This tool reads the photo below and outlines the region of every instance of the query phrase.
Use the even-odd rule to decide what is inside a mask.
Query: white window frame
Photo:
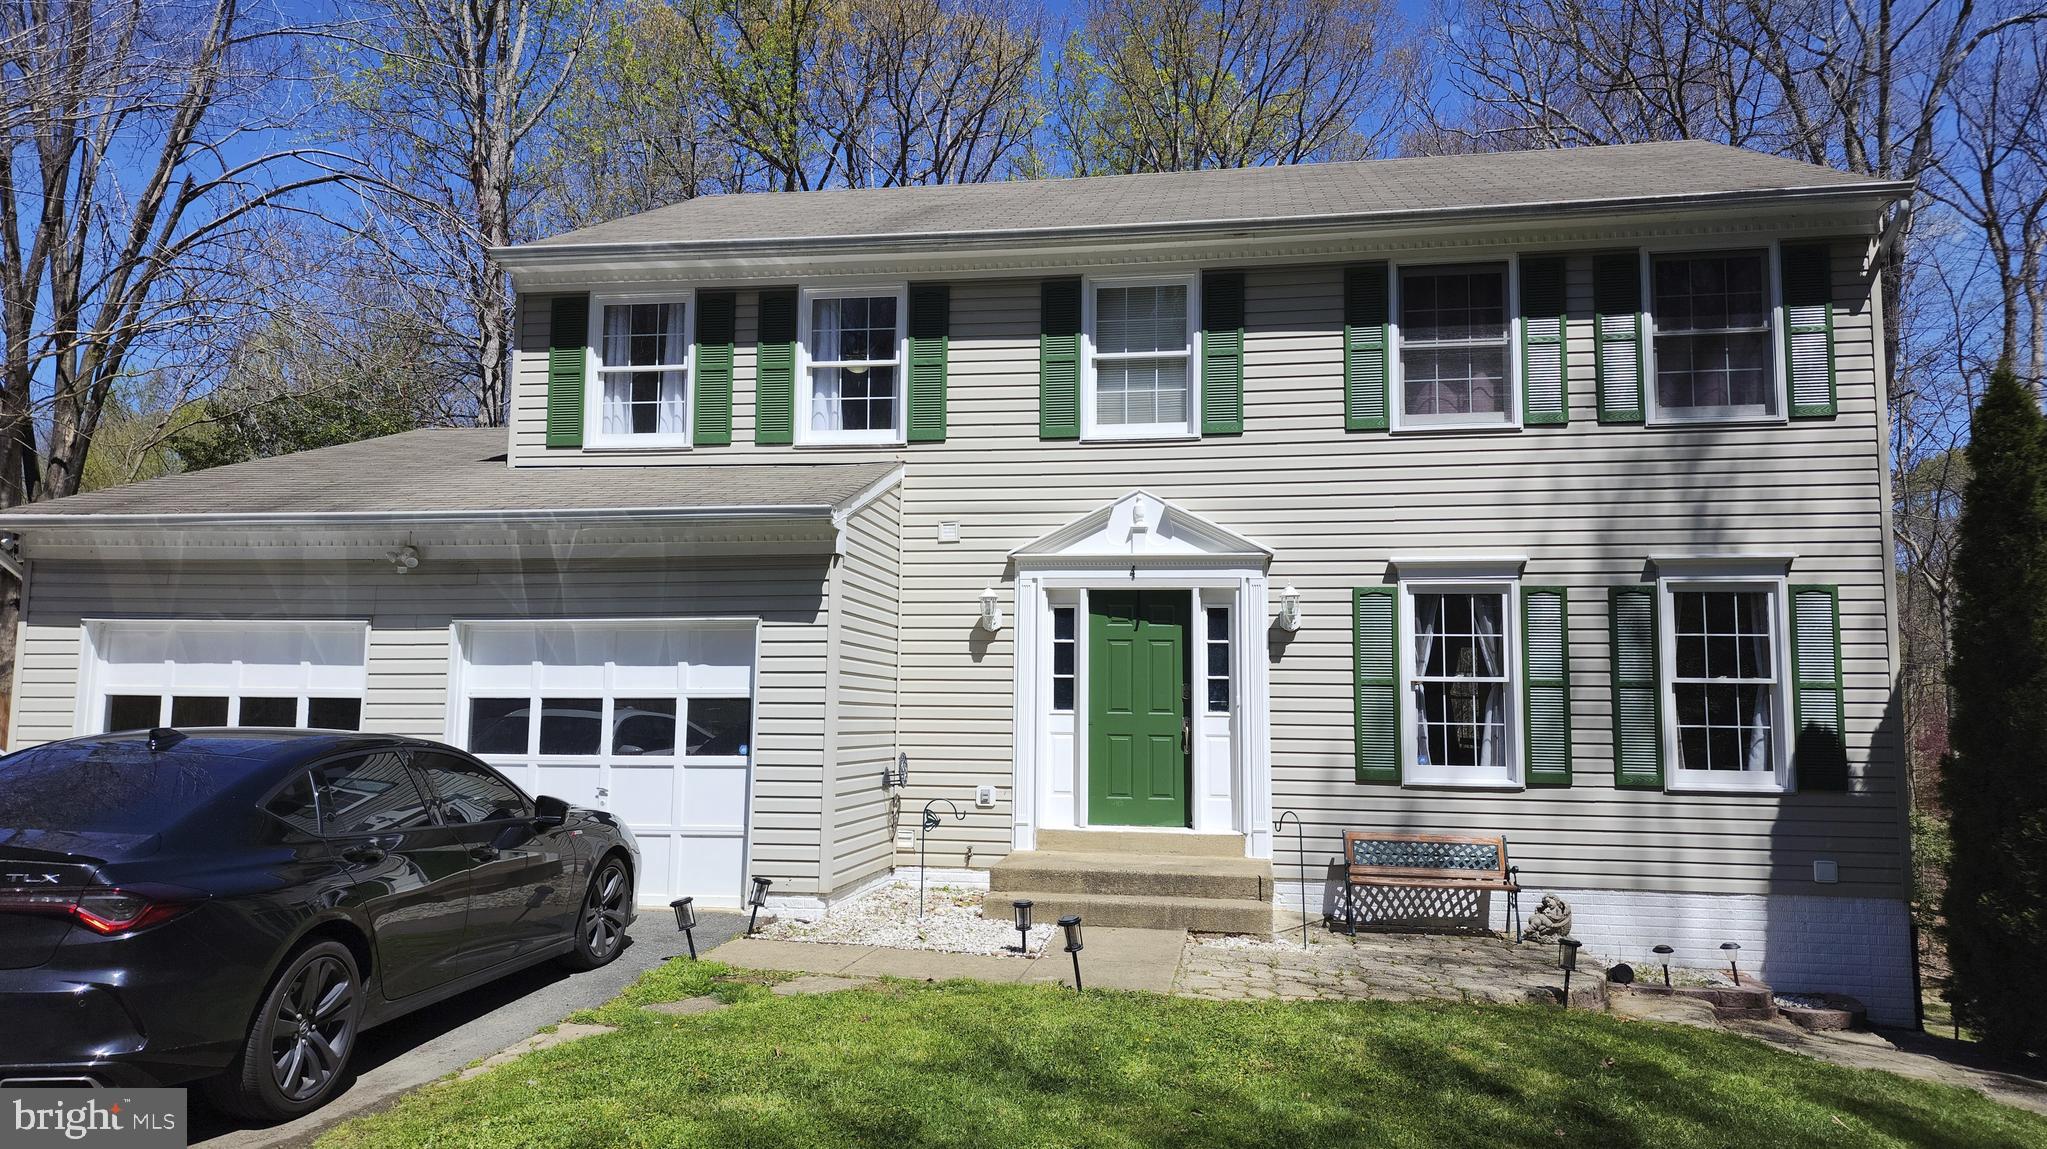
[[[1520,698],[1523,683],[1520,646],[1519,577],[1460,575],[1453,577],[1402,578],[1399,582],[1399,617],[1396,647],[1403,786],[1485,789],[1521,789],[1524,784]],[[1418,729],[1418,697],[1414,639],[1416,635],[1414,596],[1418,593],[1502,594],[1503,598],[1502,631],[1505,675],[1503,710],[1506,732],[1502,770],[1419,764]]]
[[[1784,360],[1785,335],[1781,275],[1781,244],[1773,241],[1758,247],[1744,246],[1726,250],[1702,249],[1695,243],[1644,248],[1640,255],[1640,313],[1642,380],[1647,421],[1651,425],[1725,424],[1780,424],[1788,422],[1787,366]],[[1746,253],[1763,255],[1765,262],[1765,310],[1769,317],[1769,342],[1773,412],[1762,413],[1744,408],[1665,408],[1658,402],[1654,268],[1656,258],[1726,256]]]
[[[1524,425],[1520,391],[1522,345],[1519,300],[1519,255],[1511,253],[1498,259],[1471,259],[1395,262],[1390,269],[1388,292],[1388,338],[1391,391],[1388,404],[1389,426],[1393,432],[1421,433],[1445,431],[1518,431]],[[1401,317],[1403,276],[1406,270],[1437,271],[1484,267],[1502,265],[1505,273],[1505,295],[1503,312],[1507,350],[1505,388],[1507,410],[1504,418],[1451,420],[1434,418],[1418,419],[1405,415],[1405,379]]]
[[[1719,577],[1682,575],[1658,578],[1658,653],[1666,791],[1684,792],[1791,793],[1796,786],[1792,774],[1790,730],[1791,718],[1788,595],[1787,577]],[[1675,594],[1687,591],[1729,592],[1760,591],[1770,595],[1769,616],[1772,628],[1772,660],[1776,679],[1772,693],[1771,759],[1774,767],[1770,772],[1686,770],[1680,758],[1675,693]]]
[[[228,726],[239,724],[242,697],[296,697],[296,726],[305,727],[312,698],[352,698],[358,701],[358,731],[367,719],[367,670],[370,624],[365,620],[273,619],[256,620],[230,619],[88,618],[81,623],[81,665],[73,726],[77,736],[103,733],[109,696],[137,693],[141,690],[109,684],[100,650],[106,645],[108,627],[156,628],[167,631],[206,628],[242,632],[284,628],[326,630],[345,635],[360,635],[364,661],[352,670],[348,684],[329,690],[294,687],[290,690],[206,685],[182,691],[173,688],[166,673],[164,684],[151,689],[159,696],[159,726],[170,727],[172,701],[176,695],[228,697]],[[242,664],[238,660],[233,664],[237,678]]]
[[[592,295],[586,349],[586,381],[584,401],[584,445],[586,449],[689,449],[693,424],[696,374],[695,352],[696,298],[692,290]],[[606,368],[602,353],[605,308],[611,305],[682,303],[684,310],[684,355],[681,367],[684,373],[683,431],[678,434],[606,434],[603,430],[602,414],[605,370],[632,370],[628,368]],[[658,369],[641,367],[638,372],[653,373]]]
[[[1186,274],[1089,277],[1083,281],[1082,363],[1081,378],[1081,432],[1083,441],[1113,441],[1199,438],[1201,401],[1200,310],[1200,274],[1191,272]],[[1096,348],[1096,300],[1098,289],[1180,285],[1187,289],[1186,356],[1188,367],[1188,417],[1184,424],[1167,423],[1098,425],[1095,418],[1096,402],[1097,360],[1103,355]],[[1112,353],[1111,359],[1144,359],[1170,357],[1177,353],[1163,350],[1145,353]]]
[[[804,288],[799,292],[794,441],[799,446],[838,445],[902,445],[905,441],[909,355],[907,329],[908,308],[907,283],[893,283]],[[877,363],[881,361],[820,360],[811,355],[813,303],[821,299],[892,297],[896,302],[896,355],[894,363],[896,381],[892,427],[880,430],[818,432],[811,427],[813,395],[813,368],[839,366],[854,362]]]

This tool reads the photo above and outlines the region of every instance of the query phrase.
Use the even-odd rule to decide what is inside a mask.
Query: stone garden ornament
[[[1524,940],[1539,943],[1554,943],[1571,933],[1572,912],[1568,904],[1554,894],[1546,894],[1542,898],[1535,912],[1531,917],[1524,932]]]

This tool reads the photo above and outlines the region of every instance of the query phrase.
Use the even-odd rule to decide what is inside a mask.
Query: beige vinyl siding
[[[13,745],[73,736],[80,664],[80,620],[115,617],[223,619],[359,619],[369,622],[364,728],[374,731],[439,739],[446,737],[451,625],[456,621],[507,618],[762,618],[759,651],[751,854],[754,870],[776,879],[778,891],[814,892],[819,876],[826,612],[823,594],[827,560],[821,557],[743,562],[681,559],[512,563],[434,562],[430,553],[419,569],[401,576],[383,563],[284,564],[169,562],[37,562],[19,659],[21,683]]]
[[[881,779],[897,753],[900,626],[900,493],[892,489],[845,522],[845,554],[838,573],[834,621],[839,633],[835,663],[837,693],[834,791],[830,889],[839,891],[887,870],[893,861],[894,816]]]
[[[990,637],[971,630],[975,596],[988,584],[1010,598],[1006,553],[1138,487],[1274,548],[1270,584],[1301,589],[1307,625],[1269,642],[1274,810],[1297,809],[1308,823],[1311,867],[1331,861],[1344,827],[1504,831],[1527,882],[1719,893],[1789,892],[1896,897],[1905,893],[1904,790],[1891,692],[1883,446],[1871,283],[1861,275],[1859,240],[1835,249],[1838,418],[1745,426],[1602,426],[1597,424],[1591,348],[1590,249],[1569,256],[1571,424],[1514,431],[1345,433],[1341,379],[1342,264],[1251,268],[1248,276],[1244,435],[1190,442],[1094,443],[1038,440],[1037,278],[954,282],[947,442],[877,452],[752,446],[752,290],[741,290],[734,446],[678,453],[539,457],[544,312],[526,305],[513,448],[518,463],[842,461],[904,459],[900,742],[916,764],[905,810],[942,795],[963,802],[977,782],[997,785],[999,806],[933,832],[933,864],[989,863],[1008,849],[1013,625]],[[1685,795],[1616,791],[1611,783],[1606,587],[1646,580],[1648,555],[1708,551],[1795,552],[1791,581],[1839,584],[1852,790],[1849,794]],[[1526,582],[1569,587],[1575,786],[1501,794],[1359,785],[1352,779],[1349,590],[1380,582],[1393,554],[1524,553]],[[1809,862],[1822,856],[1840,862],[1839,885],[1813,885]],[[1760,245],[1768,234],[1752,229],[1733,239],[1701,235],[1698,247]],[[1506,249],[1413,253],[1420,260],[1500,258]],[[1275,843],[1282,874],[1296,861],[1290,833]],[[940,521],[961,523],[961,543],[934,542]]]

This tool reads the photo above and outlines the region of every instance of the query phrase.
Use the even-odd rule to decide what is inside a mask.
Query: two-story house
[[[1878,245],[1884,213],[1912,188],[1705,143],[1675,143],[1178,174],[698,199],[494,253],[517,284],[519,333],[508,429],[433,429],[19,508],[0,519],[28,581],[12,725],[15,744],[159,724],[352,726],[445,739],[498,764],[530,789],[612,809],[640,836],[639,898],[735,903],[758,875],[786,911],[816,910],[910,864],[924,804],[952,800],[929,842],[932,863],[971,881],[1014,858],[1229,853],[1265,874],[1262,897],[1192,898],[1270,924],[1269,898],[1334,910],[1343,829],[1504,833],[1526,891],[1566,897],[1591,953],[1638,958],[1659,942],[1706,966],[1728,940],[1780,987],[1856,992],[1882,1021],[1913,1016],[1906,791],[1897,727]],[[1115,920],[1117,894],[1082,888],[1094,920]]]

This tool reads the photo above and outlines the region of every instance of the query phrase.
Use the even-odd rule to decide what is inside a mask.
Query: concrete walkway
[[[1072,984],[1073,960],[1056,944],[1038,956],[963,954],[871,946],[781,941],[758,938],[736,938],[705,956],[737,967],[823,974],[860,978],[885,976],[916,980],[970,979],[994,982]],[[1172,990],[1186,938],[1185,931],[1087,927],[1081,959],[1082,982],[1088,988],[1168,992]]]

